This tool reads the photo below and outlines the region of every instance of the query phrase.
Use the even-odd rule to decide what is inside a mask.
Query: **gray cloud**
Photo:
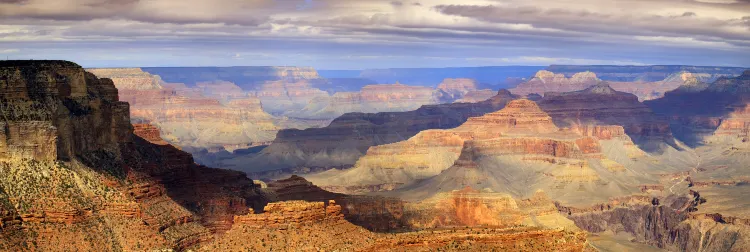
[[[710,3],[693,0],[588,0],[562,3],[552,0],[433,0],[423,3],[400,0],[233,0],[197,1],[141,0],[0,0],[0,48],[20,48],[24,54],[64,53],[77,49],[98,51],[98,56],[83,57],[84,62],[105,62],[104,55],[123,60],[119,62],[148,62],[144,57],[160,55],[159,48],[175,48],[171,53],[186,51],[194,54],[165,54],[153,59],[177,62],[216,62],[223,57],[230,57],[234,65],[240,60],[258,60],[263,63],[292,64],[299,62],[351,66],[355,59],[362,59],[362,65],[381,64],[378,68],[406,63],[397,57],[429,57],[422,65],[437,64],[433,59],[448,59],[443,64],[535,63],[558,60],[562,62],[633,62],[667,64],[750,64],[750,17],[748,1],[729,3]],[[140,48],[135,51],[117,51],[118,46]],[[195,61],[173,59],[175,55],[190,58]],[[58,47],[70,48],[70,51],[49,50]],[[262,59],[248,55],[273,55]],[[274,55],[297,55],[301,60],[295,60],[294,56],[284,57]],[[240,53],[242,59],[231,58]],[[334,63],[337,58],[346,64]]]

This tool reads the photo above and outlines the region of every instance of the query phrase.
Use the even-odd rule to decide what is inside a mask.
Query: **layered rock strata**
[[[424,106],[414,111],[370,114],[360,113],[349,113],[338,118],[325,127],[302,130],[290,129],[280,131],[272,144],[257,154],[219,162],[220,166],[251,172],[256,171],[281,170],[287,172],[294,172],[317,168],[347,167],[354,164],[358,158],[364,154],[370,146],[380,145],[397,142],[409,138],[426,129],[443,128],[453,128],[465,122],[469,117],[476,116],[495,111],[505,106],[507,102],[514,98],[509,92],[502,90],[494,97],[485,101],[477,103],[459,103],[440,105]]]
[[[393,193],[409,199],[423,199],[442,191],[456,190],[469,186],[476,186],[481,189],[486,187],[499,192],[507,192],[516,197],[528,197],[530,189],[519,184],[514,186],[503,181],[508,178],[528,175],[529,182],[535,181],[541,185],[535,189],[549,190],[554,187],[564,188],[573,183],[587,184],[594,189],[600,181],[600,171],[610,175],[612,169],[597,171],[592,167],[613,167],[616,162],[609,160],[602,155],[598,137],[628,141],[621,126],[598,126],[582,127],[578,131],[557,129],[551,118],[533,102],[525,99],[513,100],[503,109],[477,117],[470,118],[461,126],[448,130],[426,130],[405,141],[371,147],[365,156],[359,159],[352,169],[337,170],[306,176],[312,182],[330,190],[349,193],[365,193],[371,191],[387,191],[402,188]],[[526,166],[534,166],[534,171],[524,171]],[[507,167],[501,170],[489,168],[497,166]]]
[[[168,145],[153,144],[134,134],[134,128],[130,123],[128,103],[118,101],[118,93],[112,80],[97,78],[74,63],[62,61],[5,61],[0,64],[0,95],[4,131],[0,163],[0,206],[3,216],[1,248],[11,250],[139,250],[145,248],[182,250],[213,239],[213,234],[229,229],[234,215],[246,213],[249,207],[259,208],[264,204],[257,187],[242,173],[196,166],[190,155]],[[152,127],[137,126],[139,133],[155,142],[162,142]]]
[[[253,97],[249,97],[236,85],[226,82],[216,82],[200,83],[194,88],[189,88],[183,85],[161,83],[159,76],[151,75],[136,69],[95,69],[96,74],[104,78],[112,78],[120,93],[121,99],[131,104],[131,114],[134,122],[147,121],[159,128],[165,138],[171,143],[188,149],[203,148],[218,148],[249,145],[270,141],[277,130],[273,117],[264,112],[259,100]],[[132,76],[138,76],[139,81],[132,81]]]
[[[650,108],[639,102],[635,95],[617,91],[603,83],[588,88],[584,90],[564,93],[549,93],[538,102],[540,107],[553,118],[555,124],[561,127],[574,128],[589,125],[618,125],[623,127],[626,134],[642,148],[648,151],[663,149],[666,144],[672,144],[673,140],[669,124],[666,118],[655,115]]]

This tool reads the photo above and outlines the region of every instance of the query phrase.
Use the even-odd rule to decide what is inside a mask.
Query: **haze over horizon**
[[[0,58],[17,59],[64,59],[77,62],[86,67],[118,67],[278,65],[311,66],[320,69],[348,69],[571,64],[648,65],[750,66],[750,0],[730,0],[608,0],[602,1],[502,0],[417,0],[401,1],[379,0],[346,1],[342,0],[217,0],[212,3],[162,0],[1,0],[0,6]]]

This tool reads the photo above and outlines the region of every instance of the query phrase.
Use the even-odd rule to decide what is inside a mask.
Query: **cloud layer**
[[[750,0],[595,0],[569,1],[545,0],[431,0],[411,1],[371,0],[231,0],[196,1],[176,0],[0,0],[0,54],[12,58],[55,58],[75,60],[87,66],[241,65],[309,65],[326,69],[389,67],[423,67],[497,65],[598,64],[677,64],[750,66]]]

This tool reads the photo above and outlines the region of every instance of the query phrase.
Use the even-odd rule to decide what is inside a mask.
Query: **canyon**
[[[381,251],[488,250],[540,251],[611,251],[615,250],[744,251],[750,246],[748,202],[750,122],[750,70],[734,77],[733,69],[673,68],[648,68],[646,73],[610,74],[619,70],[601,66],[600,72],[554,66],[560,72],[540,72],[517,90],[541,83],[565,84],[539,95],[487,90],[480,81],[463,78],[442,79],[431,88],[397,84],[363,85],[354,91],[325,91],[322,78],[312,68],[199,68],[194,74],[160,67],[162,78],[149,68],[87,69],[68,61],[1,61],[0,74],[0,250],[91,251],[193,250]],[[674,90],[660,89],[646,92],[618,90],[618,82],[631,82],[633,77],[654,84],[657,75],[680,79]],[[305,109],[306,118],[289,117],[281,108]],[[210,164],[233,170],[210,168],[186,151],[210,157]],[[232,151],[240,155],[208,155]]]
[[[411,111],[428,104],[448,103],[460,99],[469,92],[479,91],[471,80],[457,79],[455,85],[445,84],[437,88],[413,86],[398,84],[374,84],[362,85],[358,91],[341,91],[330,94],[322,89],[332,81],[319,77],[313,68],[282,67],[278,68],[247,67],[243,68],[104,68],[87,70],[100,77],[112,79],[119,91],[121,99],[131,104],[133,123],[145,122],[159,127],[165,140],[196,155],[198,159],[203,164],[215,164],[210,161],[214,156],[232,156],[232,152],[265,145],[273,141],[278,130],[290,128],[301,129],[326,126],[333,119],[349,112]]]
[[[454,224],[433,225],[434,229],[413,231],[380,207],[387,207],[396,211],[404,202],[394,198],[351,196],[327,192],[298,177],[267,183],[256,183],[240,172],[196,165],[191,155],[164,141],[158,128],[146,122],[131,124],[129,104],[119,100],[118,90],[111,79],[97,77],[74,63],[63,61],[5,61],[0,64],[0,97],[2,104],[4,134],[0,146],[0,210],[2,214],[0,248],[4,250],[86,251],[157,250],[206,250],[259,249],[286,250],[335,249],[375,251],[398,249],[418,251],[439,248],[456,250],[477,249],[555,249],[565,251],[581,251],[586,245],[585,233],[540,227],[526,227],[503,224],[485,228],[437,229]],[[370,223],[370,230],[404,228],[407,232],[396,234],[374,232],[352,223]],[[294,198],[306,198],[311,201],[300,201]]]

